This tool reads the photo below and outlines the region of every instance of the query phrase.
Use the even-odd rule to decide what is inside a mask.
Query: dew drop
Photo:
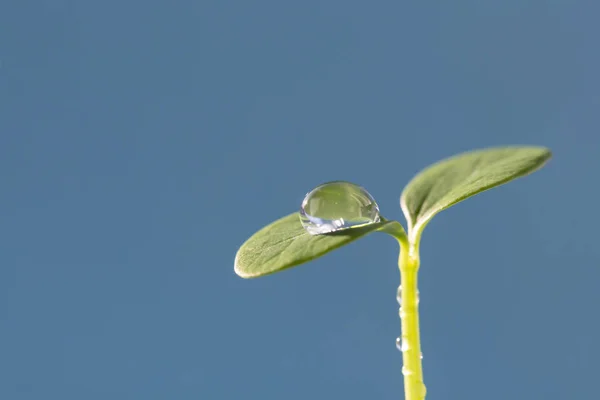
[[[408,376],[413,374],[412,370],[408,369],[407,367],[403,366],[402,369],[402,373],[404,376]]]
[[[416,295],[416,304],[418,305],[420,302],[420,293],[418,289],[417,288]]]
[[[303,200],[300,211],[300,219],[303,226],[309,234],[315,235],[333,232],[379,222],[380,220],[379,208],[373,197],[363,188],[350,182],[335,181],[320,185],[308,193]]]
[[[405,317],[406,317],[406,311],[405,313],[402,307],[400,307],[399,310],[399,316],[401,319]]]
[[[402,340],[400,337],[397,337],[396,340],[396,346],[399,351],[404,352],[408,350],[409,350],[409,346],[407,342],[403,341]]]
[[[423,354],[421,351],[420,356],[421,361],[423,358]]]
[[[401,304],[402,302],[402,297],[401,295],[402,289],[400,285],[397,290],[397,299],[396,297],[398,304],[402,305]]]

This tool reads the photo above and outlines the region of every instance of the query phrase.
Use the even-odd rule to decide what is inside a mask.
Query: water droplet
[[[402,320],[402,318],[406,317],[406,312],[404,312],[402,307],[400,307],[399,310],[399,316]]]
[[[401,294],[402,290],[401,286],[400,285],[397,290],[397,300],[398,304],[400,304],[401,306],[402,300]]]
[[[396,346],[399,351],[404,352],[408,350],[409,348],[408,342],[402,341],[401,337],[397,337],[396,340]]]
[[[420,293],[418,289],[417,288],[416,295],[416,304],[418,305],[420,302]]]
[[[405,376],[411,375],[413,374],[412,370],[408,369],[407,367],[403,366],[402,369],[402,374]]]
[[[421,351],[420,356],[421,361],[423,358],[423,354]]]
[[[363,188],[350,182],[335,181],[320,185],[306,195],[301,206],[300,217],[303,227],[312,235],[322,234],[360,226],[380,221],[379,208],[373,197]]]

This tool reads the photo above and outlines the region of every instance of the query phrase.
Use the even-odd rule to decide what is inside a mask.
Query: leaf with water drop
[[[551,156],[550,150],[542,147],[524,146],[526,147],[502,147],[485,149],[463,153],[438,162],[425,169],[415,176],[404,190],[401,196],[401,206],[407,220],[411,240],[417,240],[423,229],[433,216],[439,212],[467,198],[489,189],[533,172],[542,167]]]
[[[301,224],[299,213],[293,213],[266,226],[254,234],[241,246],[236,255],[234,267],[237,274],[244,278],[253,278],[270,274],[310,261],[375,231],[382,231],[399,238],[405,238],[404,230],[398,221],[388,221],[382,218],[380,221],[362,226],[320,235],[310,235]]]

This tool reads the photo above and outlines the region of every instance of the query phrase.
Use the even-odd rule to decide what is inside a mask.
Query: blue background
[[[600,74],[598,2],[590,1],[267,1],[128,1],[11,0],[0,2],[0,399],[402,399],[401,358],[393,343],[400,330],[395,295],[398,280],[396,242],[377,233],[302,267],[257,280],[243,280],[232,272],[236,248],[262,226],[297,209],[306,191],[323,182],[340,179],[364,185],[378,201],[384,217],[403,220],[398,203],[400,191],[417,171],[437,160],[465,150],[503,144],[533,144],[551,147],[555,158],[539,172],[466,201],[437,216],[423,234],[420,282],[425,381],[430,399],[591,399],[597,397],[600,351],[598,209]]]

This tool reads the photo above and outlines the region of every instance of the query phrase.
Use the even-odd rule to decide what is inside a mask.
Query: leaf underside
[[[298,213],[293,213],[278,220],[266,226],[254,234],[241,246],[236,255],[234,268],[236,273],[243,278],[252,278],[270,274],[310,261],[375,231],[383,231],[400,235],[405,234],[398,221],[388,221],[384,219],[380,222],[323,235],[310,235],[303,227],[300,221]]]
[[[463,153],[438,162],[425,169],[415,176],[405,188],[401,196],[401,206],[408,223],[409,235],[412,241],[419,236],[422,230],[435,214],[463,200],[476,194],[530,173],[540,168],[551,156],[551,152],[546,147],[502,147],[485,149]]]

